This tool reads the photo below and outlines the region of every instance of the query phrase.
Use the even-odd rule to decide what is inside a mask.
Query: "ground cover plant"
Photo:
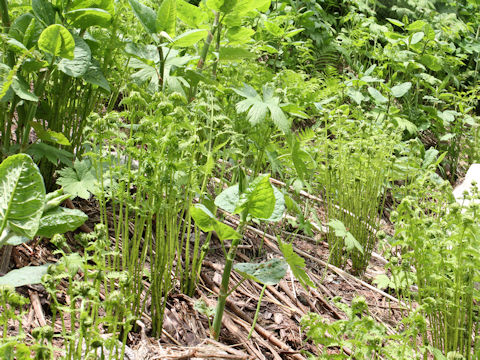
[[[475,0],[273,0],[0,0],[0,330],[0,357],[7,359],[126,359],[199,358],[259,359],[477,359],[480,355],[478,336],[479,194],[475,188],[458,203],[451,193],[471,165],[480,162],[479,121],[480,3]]]

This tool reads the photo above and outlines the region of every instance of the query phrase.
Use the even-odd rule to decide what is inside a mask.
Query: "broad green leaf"
[[[424,21],[422,20],[418,20],[410,24],[405,28],[407,31],[416,32],[423,30],[423,27],[428,24]]]
[[[359,252],[363,254],[364,253],[363,249],[361,245],[356,239],[350,232],[347,232],[347,233],[344,239],[345,246],[348,251],[352,251],[354,248],[358,250]]]
[[[367,89],[369,93],[373,98],[376,103],[382,104],[388,102],[388,99],[381,94],[378,90],[372,87],[368,87],[368,89]]]
[[[55,23],[55,11],[52,5],[49,1],[45,0],[32,0],[32,8],[34,13],[36,17],[40,20],[47,26],[51,25]]]
[[[43,30],[44,27],[39,20],[30,13],[26,13],[17,17],[12,24],[10,28],[9,35],[10,36],[25,45],[25,47],[29,49],[33,47],[36,43],[40,34]]]
[[[222,191],[215,199],[215,205],[220,208],[230,213],[234,213],[235,210],[240,198],[239,192],[239,188],[238,183]]]
[[[345,237],[347,233],[347,228],[346,230],[344,223],[339,220],[338,220],[335,219],[330,221],[326,224],[333,230],[334,230],[336,236],[343,238]]]
[[[423,39],[425,34],[422,32],[416,32],[411,36],[410,45],[414,45],[418,43]]]
[[[187,25],[193,28],[198,28],[208,20],[208,15],[204,12],[202,8],[191,4],[184,0],[177,0],[177,17],[183,22]]]
[[[74,38],[75,43],[74,56],[73,60],[67,59],[62,59],[58,65],[58,69],[64,73],[72,77],[80,77],[85,74],[89,67],[91,62],[91,52],[90,48],[86,42],[79,36],[75,35]]]
[[[17,287],[28,285],[40,284],[42,277],[47,273],[48,267],[51,265],[49,264],[38,266],[28,266],[18,269],[13,270],[8,273],[0,278],[0,285],[8,285],[12,286]]]
[[[50,238],[57,234],[62,234],[68,231],[74,231],[86,221],[88,217],[85,213],[77,209],[70,209],[61,207],[57,207],[43,214],[40,220],[40,225],[36,235]]]
[[[176,17],[177,19],[176,10],[176,0],[163,0],[160,7],[157,12],[156,25],[156,29],[158,33],[164,31],[173,38],[175,36],[176,26]]]
[[[361,92],[352,88],[348,88],[347,93],[347,95],[359,105],[365,100],[365,99]]]
[[[85,9],[89,8],[105,10],[106,11],[113,15],[115,14],[115,9],[114,0],[73,0],[69,5],[68,10]]]
[[[269,173],[258,177],[250,183],[245,193],[240,195],[240,199],[234,213],[240,214],[245,211],[254,218],[259,219],[269,219],[272,215],[275,208],[275,196],[273,188],[270,182],[270,178]]]
[[[173,39],[172,46],[177,47],[189,47],[195,44],[199,41],[203,39],[208,35],[208,31],[205,29],[196,29],[185,32]]]
[[[282,37],[285,33],[285,31],[276,24],[270,21],[266,21],[264,24],[267,31],[271,34],[276,37]]]
[[[381,274],[377,276],[376,277],[373,281],[373,283],[377,285],[377,287],[381,290],[389,288],[391,281],[387,275],[385,274]]]
[[[255,34],[255,30],[246,27],[236,26],[238,27],[233,27],[228,29],[226,35],[227,38],[229,42],[229,44],[236,45],[243,44],[250,41],[252,36]]]
[[[441,62],[439,58],[433,55],[429,54],[423,54],[425,55],[421,56],[420,61],[423,65],[427,66],[430,70],[434,71],[438,71],[442,69],[442,65]]]
[[[397,85],[391,88],[391,92],[394,97],[399,98],[403,96],[409,91],[412,86],[412,83],[410,82],[404,82],[404,83]]]
[[[58,171],[59,177],[57,183],[64,188],[65,192],[72,195],[72,198],[79,197],[85,199],[89,199],[91,193],[95,191],[96,187],[96,179],[93,167],[88,160],[85,159],[80,161],[75,161],[73,169],[68,167]]]
[[[156,14],[154,10],[136,0],[128,0],[136,16],[140,21],[143,26],[149,34],[155,34],[157,29],[156,28]]]
[[[21,52],[19,53],[25,52],[23,53],[28,53],[29,51],[25,46],[24,44],[17,40],[9,37],[4,37],[7,39],[6,42],[7,45],[16,52]]]
[[[72,21],[72,26],[82,28],[80,29],[85,29],[91,26],[95,26],[107,28],[111,25],[112,18],[115,13],[114,0],[74,0],[69,6],[65,16]]]
[[[300,29],[296,29],[286,32],[284,36],[286,38],[290,38],[296,35],[305,30],[304,28],[298,28]]]
[[[15,70],[10,68],[7,64],[0,63],[0,100],[4,101],[13,96],[13,91],[11,88],[15,75]],[[7,99],[7,95],[8,93],[8,97]]]
[[[30,241],[33,239],[24,236],[15,234],[14,232],[7,228],[6,228],[0,236],[0,249],[3,245],[7,245],[16,246]]]
[[[30,92],[30,86],[23,79],[15,76],[11,84],[11,87],[18,97],[19,97],[24,100],[36,102],[39,100],[37,96],[34,93]]]
[[[402,28],[406,25],[404,23],[398,20],[390,18],[386,18],[389,22],[399,27],[403,27]]]
[[[43,212],[43,208],[45,199],[45,188],[42,177],[38,168],[27,154],[18,154],[9,157],[0,164],[0,231],[7,227],[18,235],[22,235],[31,239],[34,237],[38,229],[41,216]]]
[[[196,225],[204,232],[209,232],[213,231],[213,225],[215,217],[208,208],[207,208],[202,204],[196,204],[190,207],[190,214],[194,220]]]
[[[71,144],[64,134],[50,130],[51,129],[44,129],[42,125],[37,122],[32,122],[30,123],[38,137],[40,139],[44,141],[51,142],[61,145],[70,146]]]
[[[72,22],[72,26],[74,26],[82,29],[86,29],[92,26],[96,26],[105,28],[109,27],[112,21],[112,14],[106,10],[97,8],[81,8],[79,9],[71,10],[65,13],[65,16]]]
[[[206,0],[206,3],[207,7],[213,10],[227,14],[233,10],[237,4],[238,0]]]
[[[255,54],[244,48],[238,47],[221,47],[219,53],[219,60],[224,61],[234,61],[246,58],[255,58],[256,56]]]
[[[279,237],[279,248],[281,251],[292,272],[295,277],[302,285],[306,289],[309,287],[315,287],[315,285],[309,277],[305,271],[305,260],[293,251],[293,247],[291,243],[283,243]]]
[[[100,66],[100,64],[97,60],[93,59],[92,60],[87,70],[81,77],[85,82],[98,86],[110,93],[110,87],[108,82],[104,76]]]
[[[282,104],[281,107],[282,110],[292,115],[300,118],[306,120],[310,119],[310,116],[304,112],[304,108],[303,108],[296,104],[290,103],[286,104]]]
[[[84,261],[82,257],[78,253],[74,252],[65,256],[63,256],[59,262],[59,263],[63,264],[70,275],[71,277],[75,276],[78,272],[79,270],[83,270],[84,268]]]
[[[130,55],[131,55],[140,60],[151,66],[153,66],[160,61],[157,47],[153,45],[147,45],[136,43],[127,43],[125,47],[125,52]]]
[[[417,133],[418,129],[418,127],[414,124],[408,120],[404,118],[400,117],[394,117],[393,119],[397,124],[397,125],[400,130],[409,132],[411,135],[415,135]]]
[[[240,239],[241,235],[228,225],[224,224],[215,218],[208,208],[201,204],[196,204],[190,208],[190,213],[196,224],[202,231],[207,232],[215,231],[221,241],[231,239]]]
[[[445,141],[445,142],[450,140],[456,137],[457,135],[453,133],[447,133],[442,136],[441,136],[439,140],[441,141]]]
[[[234,270],[246,278],[257,282],[266,285],[276,285],[282,280],[286,273],[287,269],[287,264],[284,259],[272,259],[268,261],[261,263],[239,263],[234,265]]]
[[[276,54],[280,52],[274,47],[270,45],[266,44],[258,47],[257,50],[269,52],[267,53],[271,54]]]
[[[272,214],[267,220],[267,221],[272,222],[276,222],[280,221],[283,217],[285,210],[285,201],[284,196],[282,192],[272,185],[273,190],[274,192],[275,202],[274,209]]]
[[[53,209],[60,205],[64,200],[68,199],[72,195],[66,194],[64,194],[64,192],[62,188],[61,188],[47,194],[45,200],[44,209],[44,213]]]
[[[67,151],[47,144],[42,142],[38,142],[28,147],[27,153],[37,162],[44,158],[45,158],[53,164],[57,166],[59,162],[65,165],[70,166],[73,160],[73,154]]]
[[[225,224],[217,220],[216,221],[214,225],[214,229],[218,236],[220,240],[237,239],[241,239],[242,235],[237,232],[236,230]]]
[[[61,25],[57,24],[53,24],[46,28],[41,34],[38,41],[38,47],[42,50],[52,55],[62,57],[62,58],[73,59],[74,57],[75,41],[73,37],[67,29]]]

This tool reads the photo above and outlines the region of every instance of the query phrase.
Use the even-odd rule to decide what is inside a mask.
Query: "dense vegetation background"
[[[163,344],[197,345],[188,351],[206,359],[213,349],[201,347],[208,337],[225,358],[473,359],[480,357],[478,297],[480,259],[479,194],[474,182],[470,193],[453,196],[452,188],[462,180],[470,166],[480,161],[479,94],[480,0],[157,0],[0,0],[2,26],[0,52],[0,159],[0,329],[0,357],[7,359],[98,358],[169,358],[158,346],[154,349],[148,339],[161,339]]]

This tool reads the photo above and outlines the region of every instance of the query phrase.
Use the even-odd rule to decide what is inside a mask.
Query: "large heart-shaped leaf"
[[[38,168],[27,154],[18,154],[9,157],[0,164],[0,232],[7,227],[18,235],[22,235],[32,239],[35,235],[39,226],[40,219],[42,215],[45,199],[45,188],[42,177]]]
[[[68,59],[62,59],[58,65],[58,69],[68,75],[74,77],[79,77],[86,73],[90,65],[91,61],[91,52],[90,48],[86,42],[82,38],[78,36],[74,36],[75,46],[74,53],[74,57],[72,60]]]
[[[66,28],[58,24],[54,24],[46,28],[41,34],[38,41],[38,45],[40,49],[52,55],[73,60],[74,57],[75,41],[72,35]]]
[[[224,210],[230,213],[234,213],[235,210],[240,197],[238,183],[226,189],[215,198],[215,205]]]
[[[246,210],[248,214],[254,218],[261,219],[267,219],[271,217],[275,208],[275,197],[273,188],[269,180],[270,176],[267,174],[256,178],[248,187],[245,193],[241,194],[240,199],[234,212],[238,214]]]
[[[276,222],[281,220],[285,211],[285,199],[283,193],[279,190],[276,187],[272,186],[274,192],[274,196],[275,200],[274,209],[271,216],[267,219],[267,221],[272,222]]]
[[[66,232],[75,230],[85,222],[89,218],[86,214],[79,210],[75,209],[71,209],[60,207],[58,207],[45,213],[41,218],[39,228],[36,235],[52,238],[56,234],[62,234]]]
[[[241,274],[245,278],[258,282],[265,285],[276,285],[282,280],[286,273],[287,269],[287,264],[284,259],[272,259],[268,261],[261,263],[241,263],[234,265],[234,270]]]
[[[19,269],[13,270],[8,273],[0,278],[0,285],[8,285],[12,286],[17,287],[28,285],[32,285],[41,283],[41,279],[46,273],[50,264],[47,264],[39,266],[27,266]]]

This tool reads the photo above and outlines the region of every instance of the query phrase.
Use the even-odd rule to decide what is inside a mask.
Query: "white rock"
[[[480,164],[472,164],[467,173],[463,182],[459,185],[453,190],[453,194],[457,202],[463,206],[467,206],[471,201],[464,199],[464,192],[470,193],[473,187],[472,182],[476,182],[477,185],[480,189]]]

